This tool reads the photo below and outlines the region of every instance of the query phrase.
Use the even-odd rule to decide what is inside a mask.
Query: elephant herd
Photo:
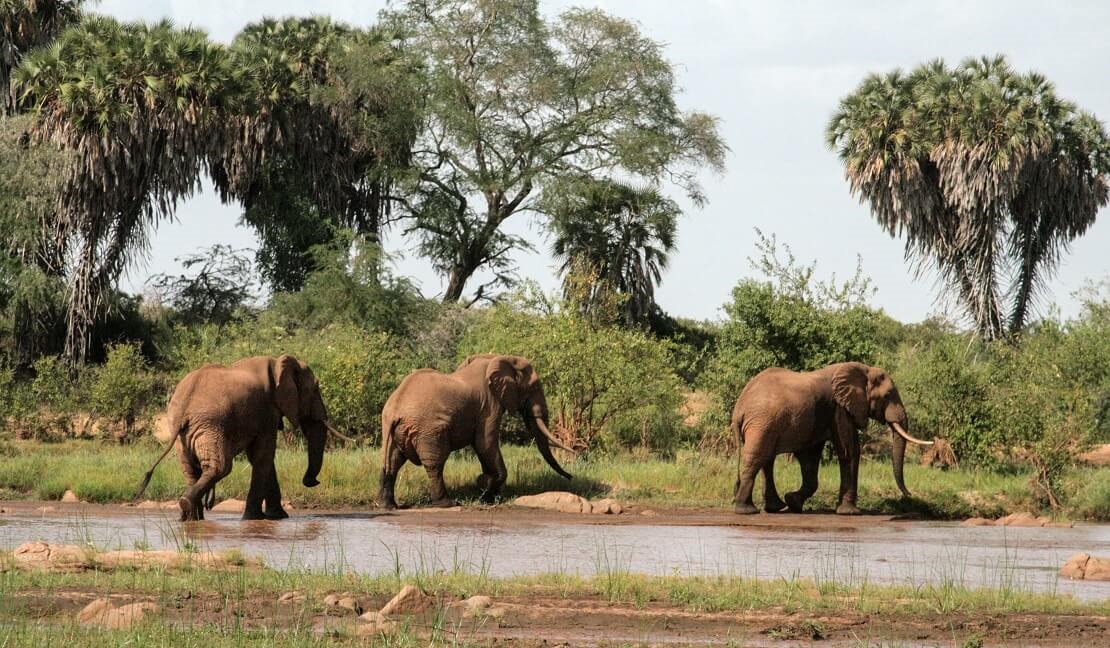
[[[804,374],[779,368],[766,369],[746,384],[732,411],[730,428],[742,444],[735,495],[736,513],[758,513],[751,497],[757,473],[763,472],[765,512],[801,511],[806,500],[816,492],[819,461],[827,441],[832,441],[840,466],[839,514],[855,514],[860,450],[859,430],[871,419],[890,426],[893,443],[892,459],[896,484],[907,497],[902,471],[906,442],[928,444],[909,435],[907,413],[892,379],[881,369],[849,361]],[[142,480],[138,495],[144,491],[157,464],[175,448],[188,488],[178,502],[182,520],[199,520],[214,503],[216,483],[231,472],[233,457],[245,452],[252,468],[243,519],[285,519],[274,461],[278,431],[284,419],[304,434],[309,462],[302,481],[306,487],[317,486],[328,434],[341,436],[330,423],[317,379],[307,364],[290,355],[245,358],[228,366],[209,364],[188,373],[174,389],[165,415],[172,441]],[[417,369],[404,378],[382,409],[382,464],[377,502],[382,508],[396,508],[394,486],[399,469],[407,462],[425,467],[433,506],[452,506],[442,474],[450,452],[471,446],[481,463],[481,502],[495,503],[508,475],[498,439],[503,414],[517,412],[532,435],[542,456],[555,472],[570,479],[551,451],[553,446],[569,451],[549,430],[548,407],[540,378],[529,360],[511,355],[480,354],[467,358],[450,375],[431,369]],[[774,458],[792,452],[801,467],[802,486],[780,499],[774,484]]]

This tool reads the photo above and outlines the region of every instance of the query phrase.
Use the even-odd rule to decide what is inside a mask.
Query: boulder
[[[1086,553],[1079,553],[1072,556],[1059,571],[1060,575],[1074,580],[1093,580],[1106,581],[1110,580],[1110,558],[1104,558],[1092,556]]]
[[[66,503],[76,503],[81,501],[76,494],[71,490],[66,490],[61,498],[61,502]]]
[[[424,592],[416,586],[411,584],[403,587],[380,611],[383,616],[417,614],[424,612],[434,603],[435,599]]]
[[[353,611],[357,616],[363,612],[362,607],[354,597],[350,596],[344,596],[338,600],[336,604],[338,607],[347,609]]]
[[[486,612],[492,605],[492,599],[488,596],[474,596],[457,604],[458,607],[462,609],[464,618],[470,618],[480,616],[484,616]]]
[[[1038,527],[1043,526],[1043,522],[1031,513],[1027,512],[1016,512],[998,519],[995,523],[998,526],[1029,527]]]
[[[71,567],[82,567],[89,562],[88,552],[83,548],[73,545],[53,545],[43,542],[29,542],[21,545],[14,550],[13,557],[16,563],[24,566],[54,568]]]
[[[397,627],[397,623],[386,618],[381,612],[375,611],[369,611],[358,617],[364,622],[355,627],[355,632],[356,636],[372,636],[380,634],[388,634],[393,632]]]
[[[595,514],[609,514],[618,515],[623,512],[623,508],[620,503],[613,499],[609,498],[605,498],[590,503],[592,508],[591,512]]]
[[[996,525],[994,521],[989,519],[978,517],[975,517],[964,520],[961,524],[964,526],[991,526]]]
[[[245,510],[245,501],[233,498],[222,501],[216,504],[211,510],[212,512],[223,513],[243,513]]]
[[[592,508],[588,500],[572,493],[559,491],[551,491],[536,495],[522,496],[513,501],[515,505],[571,513],[591,512]]]
[[[94,625],[112,629],[128,629],[139,623],[148,615],[160,612],[160,608],[157,604],[150,602],[143,602],[124,605],[117,608],[113,607],[109,599],[102,598],[94,601],[85,607],[78,615],[78,621],[84,625]]]

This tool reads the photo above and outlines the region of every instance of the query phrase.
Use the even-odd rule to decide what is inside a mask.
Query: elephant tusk
[[[354,439],[346,436],[337,431],[335,427],[329,421],[325,421],[324,424],[327,431],[336,437],[342,440],[347,442],[354,443]]]
[[[908,441],[920,445],[933,445],[934,441],[927,441],[916,438],[910,435],[897,423],[890,423],[895,432]]]
[[[541,433],[547,438],[550,443],[556,447],[571,453],[578,454],[574,450],[561,443],[549,430],[541,417],[534,417]]]

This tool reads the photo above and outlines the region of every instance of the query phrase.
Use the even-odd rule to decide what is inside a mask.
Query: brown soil
[[[1080,460],[1094,466],[1110,466],[1110,444],[1103,444],[1088,452],[1078,456]]]
[[[421,616],[395,619],[420,637],[429,635],[435,618],[461,643],[524,645],[528,646],[637,644],[642,645],[787,645],[821,639],[823,645],[872,645],[873,641],[894,642],[899,645],[945,645],[973,638],[983,639],[984,645],[1033,646],[1110,645],[1110,618],[1099,616],[1031,614],[973,615],[959,613],[927,614],[809,613],[772,609],[699,612],[673,605],[649,602],[639,605],[611,603],[597,596],[560,597],[555,591],[538,590],[531,596],[493,597],[492,604],[504,612],[498,616],[466,618],[452,600],[440,600],[438,608]],[[326,628],[339,634],[355,635],[362,622],[348,609],[324,606],[312,595],[305,601],[279,604],[277,595],[253,593],[231,601],[218,592],[168,595],[114,592],[109,598],[114,606],[147,601],[159,603],[167,623],[195,627],[205,624],[240,625],[245,629]],[[0,607],[0,619],[13,612],[48,623],[70,624],[82,608],[105,593],[88,589],[52,590],[38,589],[8,593],[6,604]],[[386,597],[361,597],[361,607],[372,610],[386,604]]]

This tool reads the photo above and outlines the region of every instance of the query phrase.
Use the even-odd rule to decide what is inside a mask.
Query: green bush
[[[148,366],[138,344],[109,345],[105,364],[90,369],[88,404],[93,413],[110,423],[124,425],[121,440],[132,433],[134,424],[140,413],[149,407],[163,404],[156,401],[156,394],[158,382]]]
[[[670,343],[657,340],[640,331],[602,325],[577,315],[577,310],[540,294],[534,288],[528,293],[521,293],[512,300],[488,309],[461,340],[458,359],[477,353],[501,353],[518,355],[532,360],[543,382],[555,433],[584,451],[602,451],[646,445],[648,449],[671,453],[681,439],[677,408],[681,402],[680,380],[673,370]]]

